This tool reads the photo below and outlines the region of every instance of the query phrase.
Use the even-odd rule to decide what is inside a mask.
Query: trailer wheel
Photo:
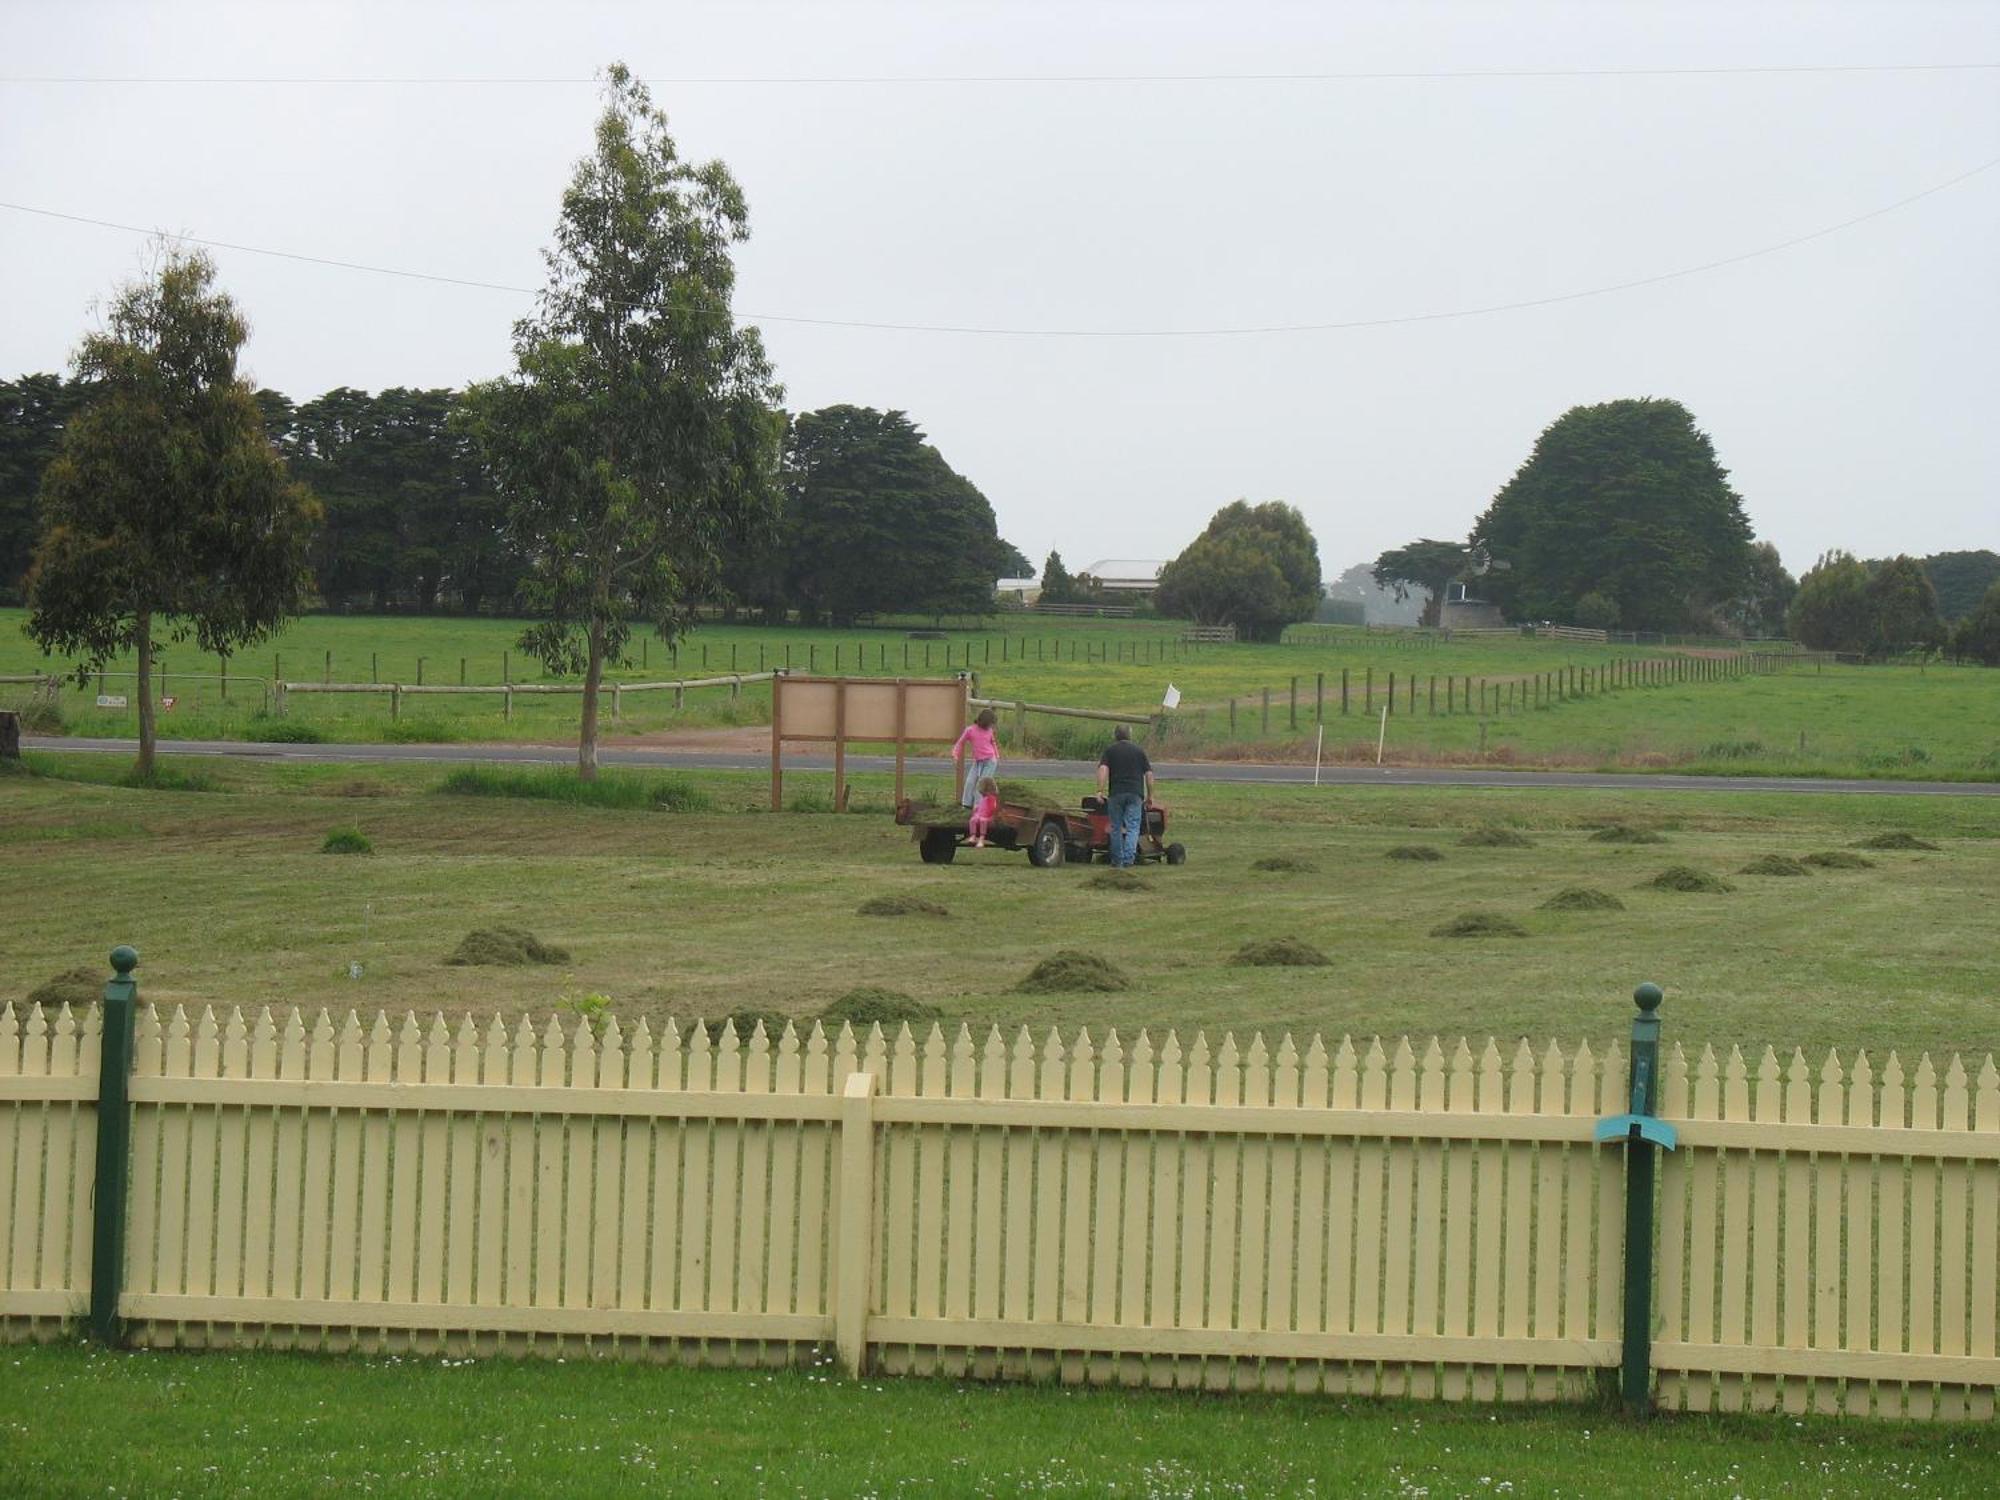
[[[1043,822],[1038,829],[1028,851],[1031,864],[1039,869],[1059,866],[1064,863],[1066,853],[1063,828],[1061,822],[1051,819]]]
[[[949,829],[933,829],[926,831],[920,844],[920,859],[928,864],[951,864],[954,858],[957,845],[955,836]]]
[[[1165,850],[1165,861],[1172,866],[1177,866],[1185,864],[1187,856],[1186,850],[1183,844],[1176,842],[1168,845]]]

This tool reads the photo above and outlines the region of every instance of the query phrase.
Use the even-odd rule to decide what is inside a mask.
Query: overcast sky
[[[1812,243],[1660,284],[1522,310],[1337,331],[1176,338],[991,336],[816,327],[782,317],[1018,329],[1162,330],[1390,320],[1555,297],[1743,255],[1869,213],[2000,157],[2000,71],[1180,82],[819,84],[669,80],[1777,68],[2000,62],[2000,4],[1392,4],[876,5],[158,3],[0,0],[0,76],[585,79],[615,58],[652,80],[686,154],[725,159],[747,192],[754,236],[740,254],[739,310],[762,326],[794,410],[844,402],[906,410],[995,505],[1003,534],[1034,558],[1170,557],[1229,499],[1288,499],[1308,516],[1328,575],[1415,536],[1461,537],[1550,421],[1575,404],[1646,395],[1681,399],[1712,438],[1754,521],[1796,572],[1831,545],[1865,555],[1999,545],[2000,168]],[[65,84],[0,82],[0,200],[37,208],[372,265],[532,287],[572,161],[588,149],[597,89],[573,84]],[[458,385],[508,368],[508,328],[527,298],[220,251],[221,276],[253,321],[247,372],[301,400],[335,386]],[[140,267],[136,236],[0,209],[0,376],[63,367],[97,299]]]

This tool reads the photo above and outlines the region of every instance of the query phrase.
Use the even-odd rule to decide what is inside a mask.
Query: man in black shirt
[[[1118,724],[1114,731],[1114,740],[1101,757],[1097,774],[1099,792],[1107,797],[1111,863],[1115,868],[1135,865],[1144,807],[1152,801],[1155,777],[1144,749],[1131,742],[1129,726]]]

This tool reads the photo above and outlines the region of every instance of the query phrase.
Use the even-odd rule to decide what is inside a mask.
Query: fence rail
[[[1620,1359],[1627,1201],[1624,1155],[1592,1141],[1627,1096],[1621,1047],[1281,1042],[1015,1033],[716,1028],[374,1016],[140,1008],[129,1082],[130,1192],[114,1310],[140,1344],[520,1353],[577,1347],[735,1364],[795,1360],[831,1344],[849,1369],[1489,1399],[1578,1395]],[[1989,1418],[2000,1373],[1994,1304],[2000,1260],[2000,1071],[1829,1058],[1822,1064],[1666,1053],[1660,1113],[1680,1131],[1661,1183],[1652,1369],[1662,1405]],[[42,1337],[82,1314],[92,1285],[96,1153],[105,1011],[0,1007],[0,1333]]]

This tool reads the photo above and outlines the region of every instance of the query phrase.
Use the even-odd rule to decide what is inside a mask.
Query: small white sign
[[[97,707],[121,709],[128,707],[128,698],[124,695],[116,695],[98,694],[95,701]]]
[[[1181,700],[1181,694],[1176,686],[1169,682],[1162,701],[1163,708],[1171,710],[1178,707]]]

